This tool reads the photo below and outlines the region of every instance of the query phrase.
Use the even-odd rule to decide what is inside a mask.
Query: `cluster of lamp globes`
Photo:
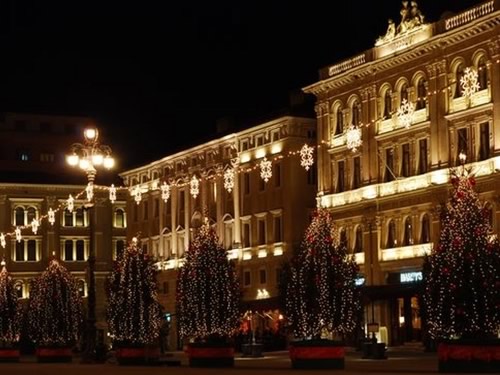
[[[85,171],[95,171],[95,167],[102,166],[107,169],[111,169],[115,166],[115,161],[111,155],[111,150],[109,146],[101,145],[98,142],[99,131],[95,128],[88,128],[84,130],[85,144],[75,143],[72,147],[72,154],[66,156],[66,160],[69,165],[76,167],[76,166]]]

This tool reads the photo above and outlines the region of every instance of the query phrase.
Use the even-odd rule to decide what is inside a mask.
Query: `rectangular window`
[[[267,276],[266,271],[265,269],[260,269],[259,272],[259,280],[260,284],[266,284],[267,280]]]
[[[67,210],[65,210],[64,213],[64,226],[68,227],[72,227],[73,225],[73,214]]]
[[[279,140],[279,131],[276,131],[272,132],[272,142],[275,142]]]
[[[266,243],[266,224],[265,219],[258,221],[258,228],[259,234],[258,232],[259,238],[259,245],[265,245]]]
[[[273,176],[276,189],[277,188],[281,186],[281,163],[275,163],[274,166],[274,171]]]
[[[27,243],[27,260],[30,261],[36,261],[37,245],[36,240],[28,240]]]
[[[485,160],[489,158],[490,156],[490,134],[489,127],[490,127],[488,122],[487,122],[480,124],[480,160]]]
[[[241,147],[241,151],[245,151],[249,149],[249,144],[248,140],[244,140],[243,142],[242,140]]]
[[[392,148],[388,148],[387,150],[386,148],[386,158],[385,163],[386,161],[385,170],[385,182],[389,182],[394,180],[395,177],[394,172],[394,152]]]
[[[84,241],[82,240],[77,240],[76,243],[76,260],[79,261],[83,261],[85,260]]]
[[[465,128],[460,128],[462,129],[458,129],[457,134],[458,138],[457,143],[458,143],[457,152],[457,162],[460,163],[459,159],[458,158],[460,153],[465,153],[465,155],[469,158],[468,135],[467,129]]]
[[[24,255],[24,240],[20,240],[22,241],[16,241],[15,245],[16,253],[16,261],[23,261],[25,260]]]
[[[427,173],[428,169],[427,152],[427,139],[420,139],[419,142],[419,174],[422,174]]]
[[[337,180],[337,192],[344,192],[345,190],[345,162],[343,161],[339,161],[337,164],[338,177]]]
[[[256,139],[256,146],[258,147],[263,145],[264,143],[264,139],[262,135],[261,136],[257,136]]]
[[[410,175],[410,145],[407,143],[402,145],[402,170],[401,172],[403,177],[409,177]]]
[[[274,242],[277,243],[282,242],[282,223],[281,216],[277,216],[275,217],[274,218]]]
[[[361,187],[361,174],[360,161],[360,157],[354,157],[353,160],[353,189],[356,189]]]
[[[65,241],[64,250],[64,260],[67,261],[73,261],[73,241],[71,240],[67,240]]]
[[[244,271],[244,283],[243,281],[244,286],[250,286],[251,284],[251,275],[250,271],[246,270],[248,271]]]
[[[79,227],[83,227],[84,225],[84,210],[81,208],[80,208],[76,210],[75,215],[76,226]]]
[[[250,247],[251,246],[250,229],[250,223],[243,223],[243,247],[246,248]]]

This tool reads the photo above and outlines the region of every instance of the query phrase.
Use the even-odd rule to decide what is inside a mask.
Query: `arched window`
[[[426,213],[422,218],[421,226],[421,243],[429,243],[430,241],[430,222],[429,217]]]
[[[462,89],[461,80],[464,75],[464,69],[465,71],[464,65],[461,61],[456,69],[455,76],[455,87],[454,98],[458,98],[462,96]]]
[[[391,93],[389,89],[388,88],[385,92],[384,101],[384,119],[387,119],[391,117],[392,109],[392,98]]]
[[[120,228],[124,228],[125,226],[125,214],[123,209],[120,208],[115,211],[115,227]]]
[[[27,211],[27,224],[31,224],[34,219],[36,219],[36,209],[33,207],[29,207]]]
[[[488,85],[488,70],[486,64],[486,60],[484,56],[481,56],[479,60],[477,65],[478,75],[478,82],[481,90],[487,89]]]
[[[359,226],[356,228],[355,239],[355,246],[354,251],[355,253],[359,253],[363,252],[363,231],[361,226]]]
[[[396,229],[394,220],[390,220],[389,225],[388,223],[388,228],[387,243],[386,247],[388,248],[392,248],[396,246],[397,245],[396,238]]]
[[[25,224],[24,219],[24,208],[22,207],[17,207],[15,210],[15,225],[18,226],[22,226]]]
[[[352,107],[352,123],[354,126],[358,126],[360,125],[361,107],[360,103],[357,100],[353,102]]]
[[[410,217],[407,217],[405,221],[404,234],[404,246],[409,246],[413,244],[413,233],[411,219]]]
[[[341,108],[342,107],[338,107],[336,113],[336,124],[335,133],[333,134],[337,135],[342,134],[344,130],[343,129],[344,127],[343,112]]]
[[[408,98],[408,87],[407,83],[405,83],[401,86],[400,93],[400,104],[402,104],[404,100],[409,101]]]
[[[416,110],[424,109],[426,106],[427,91],[426,87],[427,85],[426,80],[422,77],[418,80],[417,87],[417,93]]]

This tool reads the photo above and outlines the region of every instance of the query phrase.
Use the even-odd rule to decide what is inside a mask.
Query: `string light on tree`
[[[480,85],[478,79],[478,74],[477,70],[473,67],[466,67],[463,75],[460,79],[460,83],[462,91],[462,95],[465,97],[470,98],[472,95],[480,90]]]
[[[414,120],[414,116],[415,108],[414,104],[410,102],[406,99],[403,99],[403,100],[400,107],[398,108],[397,113],[398,120],[401,125],[408,129],[412,124]]]
[[[164,201],[166,203],[170,197],[170,187],[166,182],[163,182],[162,186],[161,184],[161,197]]]
[[[235,172],[234,168],[228,168],[224,173],[224,187],[230,194],[234,186],[234,180]]]
[[[2,343],[2,347],[16,347],[19,341],[20,335],[20,306],[14,283],[14,281],[7,271],[4,260],[2,260],[0,264],[2,268],[0,272],[0,342]]]
[[[117,197],[117,190],[113,183],[109,189],[109,199],[113,204],[116,201]]]
[[[190,181],[190,193],[193,197],[195,200],[199,194],[199,181],[195,175],[193,175]]]
[[[314,148],[305,144],[304,145],[300,151],[301,162],[301,166],[305,168],[307,172],[314,163],[314,159],[313,156]]]
[[[264,157],[262,161],[261,161],[259,165],[260,169],[260,177],[267,183],[272,176],[272,162],[266,159],[268,158]]]
[[[55,213],[53,209],[51,208],[49,208],[48,215],[48,222],[49,222],[51,226],[53,226],[55,222]]]
[[[358,148],[362,145],[362,133],[361,128],[352,124],[348,127],[348,128],[346,132],[346,144],[347,148],[353,152],[356,152]]]

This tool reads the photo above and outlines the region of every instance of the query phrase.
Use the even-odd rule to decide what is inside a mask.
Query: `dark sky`
[[[366,1],[311,0],[303,1],[282,0],[156,1],[75,0],[0,0],[0,110],[42,113],[88,115],[98,119],[105,143],[110,144],[123,166],[130,167],[154,160],[182,147],[215,136],[215,120],[220,117],[259,118],[287,105],[289,92],[315,82],[319,68],[372,47],[376,38],[385,33],[388,17],[399,21],[400,0]],[[469,0],[421,0],[419,5],[427,19],[435,21],[446,11],[458,11],[481,2]]]

